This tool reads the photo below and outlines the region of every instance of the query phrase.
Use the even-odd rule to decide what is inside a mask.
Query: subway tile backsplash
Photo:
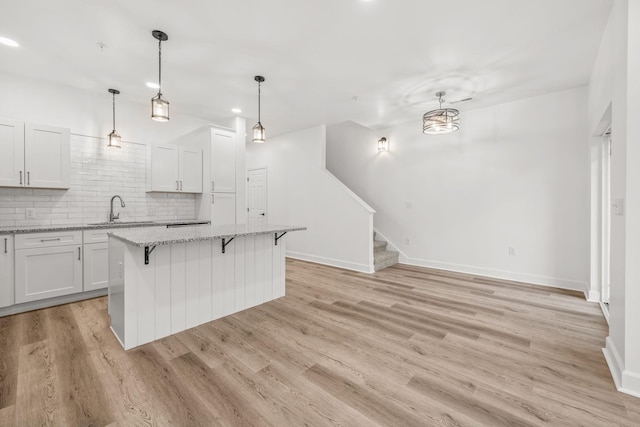
[[[110,198],[116,194],[121,196],[127,205],[122,209],[118,200],[114,200],[114,212],[120,212],[120,221],[192,219],[196,217],[195,208],[195,194],[146,193],[145,171],[146,151],[145,145],[124,142],[121,149],[107,148],[105,139],[75,135],[71,135],[71,186],[69,190],[30,189],[20,188],[0,188],[0,226],[45,225],[88,223],[108,221]],[[29,212],[33,212],[33,219],[26,217]]]

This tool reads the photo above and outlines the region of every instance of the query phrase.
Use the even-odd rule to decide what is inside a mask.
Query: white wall
[[[69,87],[42,82],[7,74],[0,74],[0,117],[11,118],[41,124],[70,128],[73,134],[106,138],[112,129],[112,95],[104,87],[104,93],[98,94]],[[204,120],[172,114],[169,122],[161,123],[150,120],[150,100],[154,93],[149,94],[149,100],[132,99],[126,92],[116,96],[116,129],[125,141],[148,144],[159,144],[168,142],[177,137],[207,124]]]
[[[374,132],[353,123],[335,125],[327,128],[327,168],[376,210],[375,227],[402,252],[401,262],[586,291],[589,271],[589,167],[587,129],[586,91],[584,87],[473,111],[461,111],[461,131],[450,135],[427,136],[422,133],[420,116],[412,123],[378,132]],[[383,135],[389,139],[390,151],[377,152],[376,140]],[[509,256],[509,247],[515,248],[516,256]]]
[[[615,0],[603,41],[591,77],[589,106],[590,112],[590,129],[597,129],[600,118],[598,114],[607,101],[611,103],[613,153],[611,157],[611,198],[624,200],[624,211],[622,215],[611,215],[611,292],[609,308],[609,321],[610,329],[604,352],[618,390],[640,396],[640,335],[638,327],[640,323],[640,248],[640,150],[640,100],[637,95],[640,91],[640,5],[637,1]]]
[[[325,169],[325,126],[320,126],[268,139],[265,144],[247,144],[247,169],[267,167],[267,211],[268,223],[307,226],[308,230],[291,234],[287,239],[287,256],[365,272],[373,272],[372,243],[373,211],[356,197]]]

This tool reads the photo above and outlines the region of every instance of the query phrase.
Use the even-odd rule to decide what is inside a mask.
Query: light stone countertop
[[[150,227],[183,224],[187,225],[210,224],[210,221],[194,220],[165,220],[161,221],[124,221],[91,223],[81,224],[41,225],[32,225],[14,226],[0,227],[0,235],[5,234],[17,234],[28,233],[47,232],[102,229]]]
[[[185,243],[197,241],[227,238],[242,236],[251,236],[274,233],[306,230],[306,227],[281,225],[249,226],[245,225],[212,226],[189,227],[162,229],[144,229],[144,228],[109,232],[109,235],[123,241],[128,244],[139,247],[163,245],[178,243]]]

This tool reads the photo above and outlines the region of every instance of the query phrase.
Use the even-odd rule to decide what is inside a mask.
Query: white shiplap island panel
[[[269,301],[285,295],[285,237],[280,237],[276,245],[275,238],[286,232],[304,230],[304,227],[277,226],[249,227],[242,226],[200,227],[154,230],[133,230],[110,233],[109,248],[110,279],[109,284],[109,311],[112,329],[126,350],[210,321]],[[222,254],[223,238],[226,246]]]

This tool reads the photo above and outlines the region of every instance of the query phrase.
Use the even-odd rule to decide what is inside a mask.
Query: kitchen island
[[[166,229],[136,229],[109,233],[109,311],[112,331],[126,350],[216,319],[285,296],[285,233],[307,229],[305,227],[274,225],[255,227],[244,225],[227,226],[207,226]]]

